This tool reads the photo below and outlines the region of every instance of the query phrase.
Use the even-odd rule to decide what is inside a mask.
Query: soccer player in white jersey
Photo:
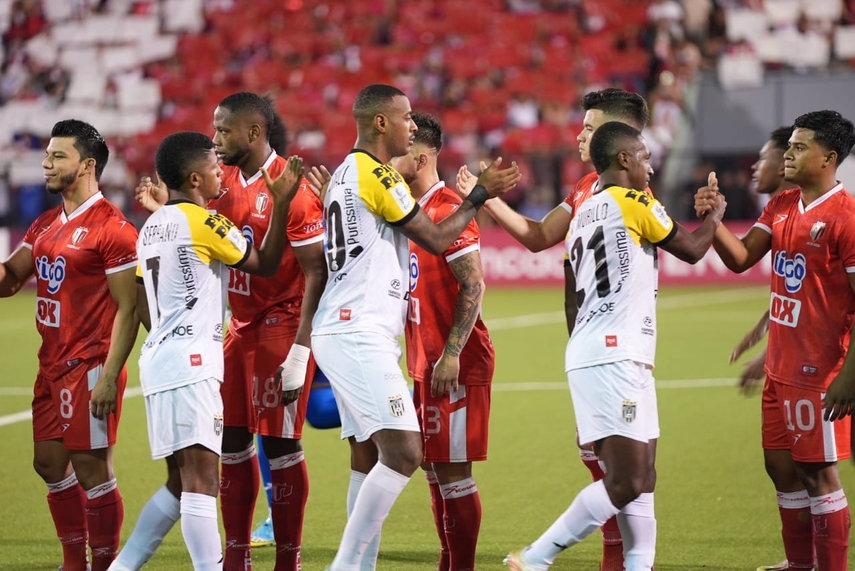
[[[656,397],[652,372],[656,342],[657,248],[662,248],[690,264],[699,261],[709,248],[726,205],[721,194],[712,213],[693,234],[673,221],[659,202],[644,191],[653,172],[649,164],[650,151],[639,131],[623,123],[611,122],[600,126],[591,143],[591,156],[601,181],[597,192],[580,206],[566,239],[566,304],[571,335],[566,351],[566,368],[581,444],[591,444],[606,467],[605,478],[584,488],[554,524],[532,544],[509,554],[505,561],[515,571],[546,571],[563,550],[581,541],[616,515],[623,538],[626,571],[651,570],[654,561],[656,529],[653,505],[655,447],[659,432]]]
[[[396,87],[374,84],[361,89],[352,108],[358,131],[356,146],[334,173],[325,198],[328,280],[313,322],[312,345],[318,365],[330,380],[342,417],[343,437],[350,437],[353,447],[352,467],[361,477],[351,478],[348,504],[353,506],[336,556],[330,568],[335,571],[359,569],[367,546],[373,541],[401,491],[423,459],[420,429],[408,387],[399,365],[401,350],[396,338],[403,333],[408,302],[409,264],[409,238],[434,255],[440,255],[457,239],[486,200],[508,191],[521,179],[517,165],[499,171],[497,160],[479,176],[479,184],[456,211],[436,225],[417,204],[400,174],[388,164],[391,158],[409,153],[416,130],[408,97]],[[379,459],[366,473],[359,473],[359,456]]]
[[[287,240],[286,233],[289,208],[302,176],[302,159],[292,156],[282,176],[274,181],[262,170],[274,202],[271,227],[260,249],[256,250],[227,218],[207,212],[205,202],[219,195],[222,174],[211,138],[201,133],[183,132],[170,135],[160,144],[156,157],[157,172],[169,190],[171,200],[148,219],[138,239],[138,312],[149,333],[140,356],[141,382],[146,402],[149,437],[153,459],[166,458],[170,473],[169,482],[180,481],[180,490],[160,489],[144,509],[136,527],[172,526],[176,518],[163,514],[158,494],[180,495],[182,530],[195,570],[222,569],[222,548],[217,521],[218,464],[221,451],[223,423],[220,387],[223,377],[224,278],[229,266],[261,276],[273,275],[279,267]],[[113,569],[125,569],[119,556]]]

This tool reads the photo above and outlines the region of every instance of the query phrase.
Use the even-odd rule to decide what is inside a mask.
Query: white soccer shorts
[[[342,439],[354,436],[359,443],[367,440],[373,433],[385,429],[420,432],[417,416],[407,383],[399,365],[401,349],[396,340],[378,333],[359,332],[355,333],[313,336],[312,341],[313,354],[318,365],[329,380],[335,396],[342,422]]]
[[[145,397],[148,431],[152,459],[156,460],[167,457],[175,452],[196,444],[201,445],[221,456],[223,425],[223,405],[220,393],[220,382],[215,379],[209,379],[177,388],[152,394]]]
[[[567,374],[574,408],[580,444],[585,445],[590,444],[609,436],[620,436],[643,442],[658,438],[660,433],[655,383],[650,366],[628,360],[570,370]]]

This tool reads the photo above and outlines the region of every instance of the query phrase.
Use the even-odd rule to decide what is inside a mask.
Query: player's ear
[[[382,114],[377,114],[374,119],[374,123],[377,130],[381,132],[385,132],[387,124],[387,118]]]
[[[630,153],[626,151],[620,151],[617,156],[618,162],[622,169],[625,170],[630,166]]]
[[[838,155],[836,151],[832,151],[827,154],[825,158],[824,167],[832,167],[836,165]]]
[[[198,172],[191,172],[187,179],[187,182],[191,190],[197,188],[201,185],[201,177]]]
[[[261,131],[261,127],[257,124],[252,124],[249,129],[249,138],[250,144],[256,140],[260,137]]]

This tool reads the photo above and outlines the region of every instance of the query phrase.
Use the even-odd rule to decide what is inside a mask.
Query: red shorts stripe
[[[416,381],[414,387],[414,402],[423,436],[425,461],[444,463],[482,461],[487,459],[491,389],[491,385],[462,385],[450,395],[431,397],[430,392],[430,384]]]

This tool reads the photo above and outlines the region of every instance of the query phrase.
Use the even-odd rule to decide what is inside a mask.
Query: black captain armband
[[[470,201],[477,210],[490,198],[489,193],[483,185],[478,184],[474,187],[470,193],[464,200]]]

